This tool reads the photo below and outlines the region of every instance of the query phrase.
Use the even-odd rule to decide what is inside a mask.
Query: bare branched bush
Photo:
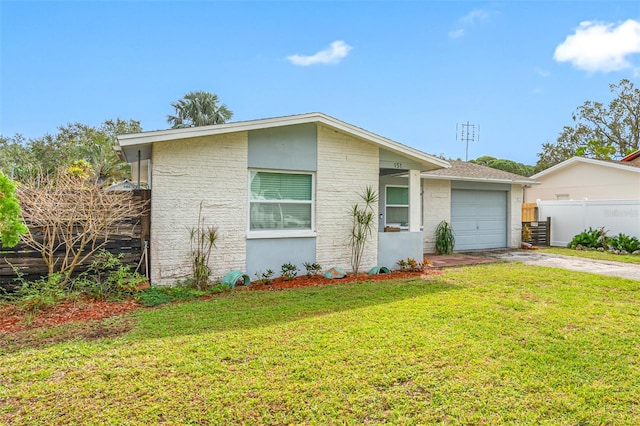
[[[76,268],[84,263],[108,243],[111,235],[118,234],[120,226],[125,219],[139,216],[146,207],[135,201],[131,192],[105,191],[93,183],[64,173],[51,177],[43,177],[32,183],[19,185],[16,192],[22,207],[22,215],[29,231],[20,238],[26,245],[38,251],[48,269],[48,278],[57,273],[63,276],[59,286],[66,286]]]

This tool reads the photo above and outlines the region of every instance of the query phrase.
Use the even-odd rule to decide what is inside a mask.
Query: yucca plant
[[[209,283],[209,278],[211,271],[209,264],[210,255],[218,237],[217,228],[213,226],[205,226],[202,214],[202,202],[200,206],[198,221],[198,226],[189,229],[192,266],[192,273],[193,285],[196,289],[205,290]]]
[[[436,241],[435,245],[437,254],[446,255],[453,253],[453,251],[455,244],[455,238],[453,230],[448,222],[443,220],[439,224],[436,229]]]
[[[349,244],[352,250],[351,263],[353,273],[357,276],[367,240],[371,237],[375,223],[374,205],[378,200],[378,194],[371,186],[367,186],[360,195],[364,203],[363,207],[358,204],[353,205],[351,212],[352,218],[352,227],[349,239]]]

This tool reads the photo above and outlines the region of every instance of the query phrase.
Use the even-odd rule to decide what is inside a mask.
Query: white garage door
[[[452,189],[451,216],[451,225],[455,234],[455,251],[482,249],[503,248],[507,246],[507,191],[461,190]]]

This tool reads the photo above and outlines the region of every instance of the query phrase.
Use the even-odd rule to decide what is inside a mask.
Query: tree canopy
[[[481,165],[527,177],[531,176],[534,172],[534,167],[532,166],[510,160],[506,159],[500,159],[490,156],[482,156],[468,162]]]
[[[555,142],[543,144],[536,166],[536,171],[541,171],[574,156],[582,156],[590,158],[611,160],[621,158],[630,153],[640,149],[640,89],[635,87],[629,79],[623,79],[617,84],[610,84],[610,91],[615,94],[615,98],[609,102],[608,106],[596,101],[586,101],[572,114],[573,126],[565,126]]]
[[[127,177],[129,171],[128,164],[120,160],[113,149],[117,134],[138,132],[142,130],[139,122],[135,120],[123,120],[119,118],[115,120],[107,120],[97,127],[76,123],[59,126],[55,134],[47,134],[38,138],[27,140],[20,134],[9,137],[0,136],[0,171],[18,181],[24,182],[55,173],[60,169],[69,167],[80,161],[88,163],[90,172],[95,182],[100,184],[109,181],[115,181]]]
[[[219,105],[219,100],[217,95],[206,91],[194,91],[188,93],[181,99],[171,104],[175,111],[176,115],[167,115],[167,122],[172,125],[172,128],[180,128],[202,126],[208,125],[221,124],[232,118],[233,112],[224,104]]]

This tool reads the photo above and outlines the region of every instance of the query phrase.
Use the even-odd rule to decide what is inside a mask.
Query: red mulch
[[[341,284],[352,283],[358,281],[377,281],[393,279],[402,279],[418,277],[429,275],[442,274],[440,270],[431,269],[418,272],[411,272],[393,271],[389,274],[369,275],[365,273],[359,274],[357,278],[353,275],[348,275],[347,277],[339,279],[328,279],[321,275],[309,277],[304,275],[288,280],[281,277],[273,279],[271,284],[266,285],[259,281],[253,281],[249,287],[235,287],[239,289],[252,290],[277,290],[293,288],[299,288],[313,286],[320,286],[330,284]]]
[[[0,333],[14,333],[22,330],[57,325],[70,322],[96,320],[121,315],[141,307],[138,303],[132,300],[123,302],[112,302],[88,300],[81,300],[73,302],[64,303],[47,310],[38,312],[35,316],[31,317],[13,305],[0,305]],[[274,278],[269,286],[258,281],[253,281],[249,287],[240,286],[235,288],[248,291],[263,290],[271,291],[276,290],[333,284],[345,284],[360,281],[373,281],[412,278],[443,273],[439,270],[428,270],[421,272],[407,272],[393,271],[389,274],[371,275],[361,274],[357,277],[350,275],[341,279],[328,279],[321,275],[309,277],[302,275],[289,280],[282,278]]]
[[[12,305],[6,305],[0,306],[0,332],[16,332],[27,329],[56,325],[74,321],[81,321],[96,320],[125,314],[140,307],[138,303],[132,300],[123,302],[113,302],[89,300],[82,300],[74,302],[64,303],[43,311],[39,311],[36,315],[30,318],[28,314]]]

